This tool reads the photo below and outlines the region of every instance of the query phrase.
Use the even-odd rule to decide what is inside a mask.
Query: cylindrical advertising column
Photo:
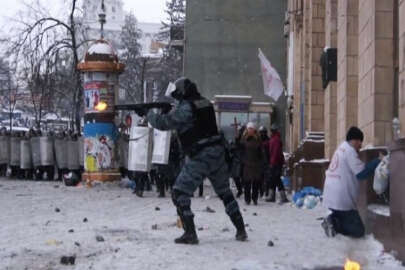
[[[119,86],[119,75],[124,69],[124,65],[118,62],[118,58],[111,46],[106,40],[98,40],[90,47],[85,56],[84,62],[82,62],[78,65],[78,69],[84,74],[84,127],[84,165],[85,171],[82,178],[88,182],[95,181],[109,181],[120,180],[119,166],[116,151],[117,130],[114,119],[114,111],[115,99]]]

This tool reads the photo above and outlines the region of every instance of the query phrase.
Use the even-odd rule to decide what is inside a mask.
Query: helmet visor
[[[172,97],[172,93],[176,90],[176,87],[174,83],[172,82],[171,81],[168,85],[167,89],[165,93],[165,96],[168,97]]]

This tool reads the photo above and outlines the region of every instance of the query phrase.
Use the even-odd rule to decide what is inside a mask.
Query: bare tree
[[[78,0],[69,0],[69,16],[65,19],[60,19],[49,14],[39,3],[39,1],[32,5],[26,4],[28,14],[17,21],[19,27],[18,34],[14,37],[11,49],[14,53],[17,59],[20,57],[24,50],[31,49],[31,52],[37,54],[40,52],[44,55],[35,57],[39,61],[31,71],[36,73],[31,74],[31,78],[39,77],[43,76],[44,67],[44,63],[50,64],[43,59],[51,59],[61,52],[67,53],[71,55],[71,60],[70,65],[72,77],[70,81],[73,86],[73,91],[71,104],[71,109],[73,113],[76,130],[80,130],[81,109],[82,97],[82,85],[81,74],[76,68],[79,61],[79,48],[84,44],[78,42],[78,36],[81,28],[80,22],[77,21],[77,15],[80,11],[78,7]],[[84,37],[80,40],[86,40]],[[25,56],[28,54],[25,51]]]
[[[9,114],[9,119],[10,123],[9,125],[10,131],[12,130],[13,114],[19,99],[18,82],[15,77],[15,72],[8,62],[0,58],[0,88],[2,99],[2,106],[6,108]]]

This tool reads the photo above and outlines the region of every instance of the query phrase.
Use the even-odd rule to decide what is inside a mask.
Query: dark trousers
[[[238,193],[242,193],[243,189],[242,191],[242,187],[241,178],[239,177],[233,177],[234,182],[237,189]]]
[[[166,176],[164,174],[160,173],[158,173],[155,178],[156,186],[158,193],[159,191],[160,196],[164,197],[165,195],[165,186],[167,181],[168,181]]]
[[[139,191],[143,192],[145,188],[145,186],[149,180],[148,178],[148,174],[144,172],[135,172],[135,176],[136,190]]]
[[[244,190],[245,202],[249,204],[252,199],[255,202],[257,202],[261,183],[260,181],[245,181],[244,186]]]
[[[7,172],[7,166],[9,165],[5,164],[1,164],[0,167],[0,176],[6,176]]]
[[[271,168],[270,169],[270,181],[269,185],[271,190],[275,191],[277,187],[278,191],[284,191],[285,189],[283,184],[281,180],[281,176],[282,168],[281,166],[275,166]]]
[[[357,210],[343,211],[335,210],[331,209],[332,213],[330,216],[332,221],[333,226],[336,232],[350,237],[357,238],[362,238],[365,234],[365,230],[364,225],[359,214]]]

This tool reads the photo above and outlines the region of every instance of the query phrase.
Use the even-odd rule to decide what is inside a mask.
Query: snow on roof
[[[88,51],[88,54],[103,54],[114,55],[115,53],[110,45],[106,43],[97,42],[90,47]]]

